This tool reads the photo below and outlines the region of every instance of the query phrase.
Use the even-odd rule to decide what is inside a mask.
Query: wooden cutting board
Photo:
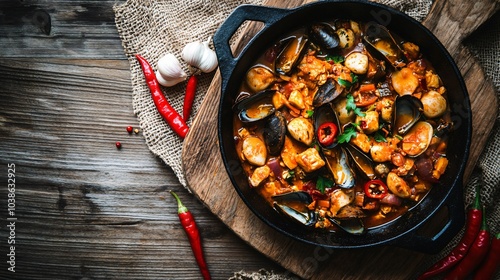
[[[313,279],[340,279],[348,275],[350,279],[403,279],[410,278],[419,272],[428,255],[394,247],[383,247],[349,250],[331,250],[301,243],[279,233],[266,225],[250,211],[235,191],[227,175],[220,155],[217,134],[217,111],[220,95],[220,76],[217,72],[201,107],[184,142],[182,158],[185,175],[190,189],[204,204],[243,240],[268,257],[302,278]],[[473,116],[473,134],[470,156],[464,178],[466,182],[484,146],[493,125],[498,108],[494,87],[486,78],[480,66],[468,50],[462,46],[462,41],[490,17],[499,7],[494,0],[436,0],[428,16],[423,23],[440,39],[454,58],[465,79],[471,101]],[[268,0],[264,5],[287,8],[298,6],[312,1],[304,0],[283,1],[275,0]],[[256,25],[250,25],[239,40],[241,48],[257,29]]]

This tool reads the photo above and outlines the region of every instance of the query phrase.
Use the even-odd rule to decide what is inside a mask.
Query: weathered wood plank
[[[0,2],[0,48],[2,57],[57,57],[64,58],[73,57],[97,59],[125,59],[119,36],[117,32],[114,20],[113,5],[124,2],[124,0],[84,1],[52,1],[48,0],[42,1],[24,1],[8,0]]]
[[[16,275],[17,279],[43,278],[47,279],[90,278],[147,279],[199,279],[200,275],[184,232],[178,221],[176,204],[167,191],[171,189],[176,191],[193,213],[199,225],[209,266],[215,279],[228,278],[241,269],[257,270],[264,267],[270,270],[281,270],[278,266],[244,243],[180,185],[172,171],[150,153],[141,135],[128,134],[125,129],[128,125],[139,127],[133,113],[128,62],[124,60],[104,60],[36,58],[0,59],[0,153],[2,166],[12,163],[16,163],[16,257]],[[4,225],[6,218],[4,210],[0,215],[0,240],[6,240],[9,233]],[[0,189],[0,209],[7,209],[7,187]],[[0,247],[4,261],[8,247],[6,242],[1,242]],[[5,275],[7,262],[2,261],[1,274]],[[114,141],[121,141],[123,148],[117,151]],[[7,181],[5,168],[0,174],[3,182]],[[167,196],[164,202],[159,196]]]

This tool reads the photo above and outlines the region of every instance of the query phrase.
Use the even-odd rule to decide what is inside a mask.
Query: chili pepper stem
[[[179,214],[188,212],[188,208],[184,206],[177,194],[173,191],[169,191],[171,195],[175,198],[178,204],[178,212]]]

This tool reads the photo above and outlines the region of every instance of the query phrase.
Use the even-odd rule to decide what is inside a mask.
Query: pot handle
[[[395,241],[394,245],[412,250],[430,254],[435,254],[441,251],[448,243],[462,228],[465,222],[465,212],[463,204],[463,195],[462,191],[463,187],[460,182],[450,193],[441,207],[448,207],[448,220],[441,230],[431,237],[420,235],[417,229],[403,239]],[[437,210],[433,215],[438,212]]]
[[[239,57],[235,57],[233,56],[229,42],[231,38],[238,28],[247,20],[258,21],[264,23],[264,27],[258,32],[262,32],[270,26],[290,13],[290,10],[277,8],[253,5],[240,5],[233,11],[215,33],[213,40],[215,49],[219,63],[219,67],[222,78],[222,89],[225,88],[228,78],[237,64]],[[252,39],[247,45],[247,46],[254,40]]]

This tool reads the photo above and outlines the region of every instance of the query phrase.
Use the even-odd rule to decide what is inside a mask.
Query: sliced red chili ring
[[[332,145],[337,135],[338,130],[337,126],[334,123],[330,122],[326,122],[328,123],[323,123],[319,128],[317,132],[317,138],[321,145],[326,146]]]
[[[364,186],[364,191],[366,195],[370,198],[378,199],[382,199],[384,197],[388,194],[388,189],[387,185],[380,180],[376,179],[375,180],[371,180],[367,182]]]

